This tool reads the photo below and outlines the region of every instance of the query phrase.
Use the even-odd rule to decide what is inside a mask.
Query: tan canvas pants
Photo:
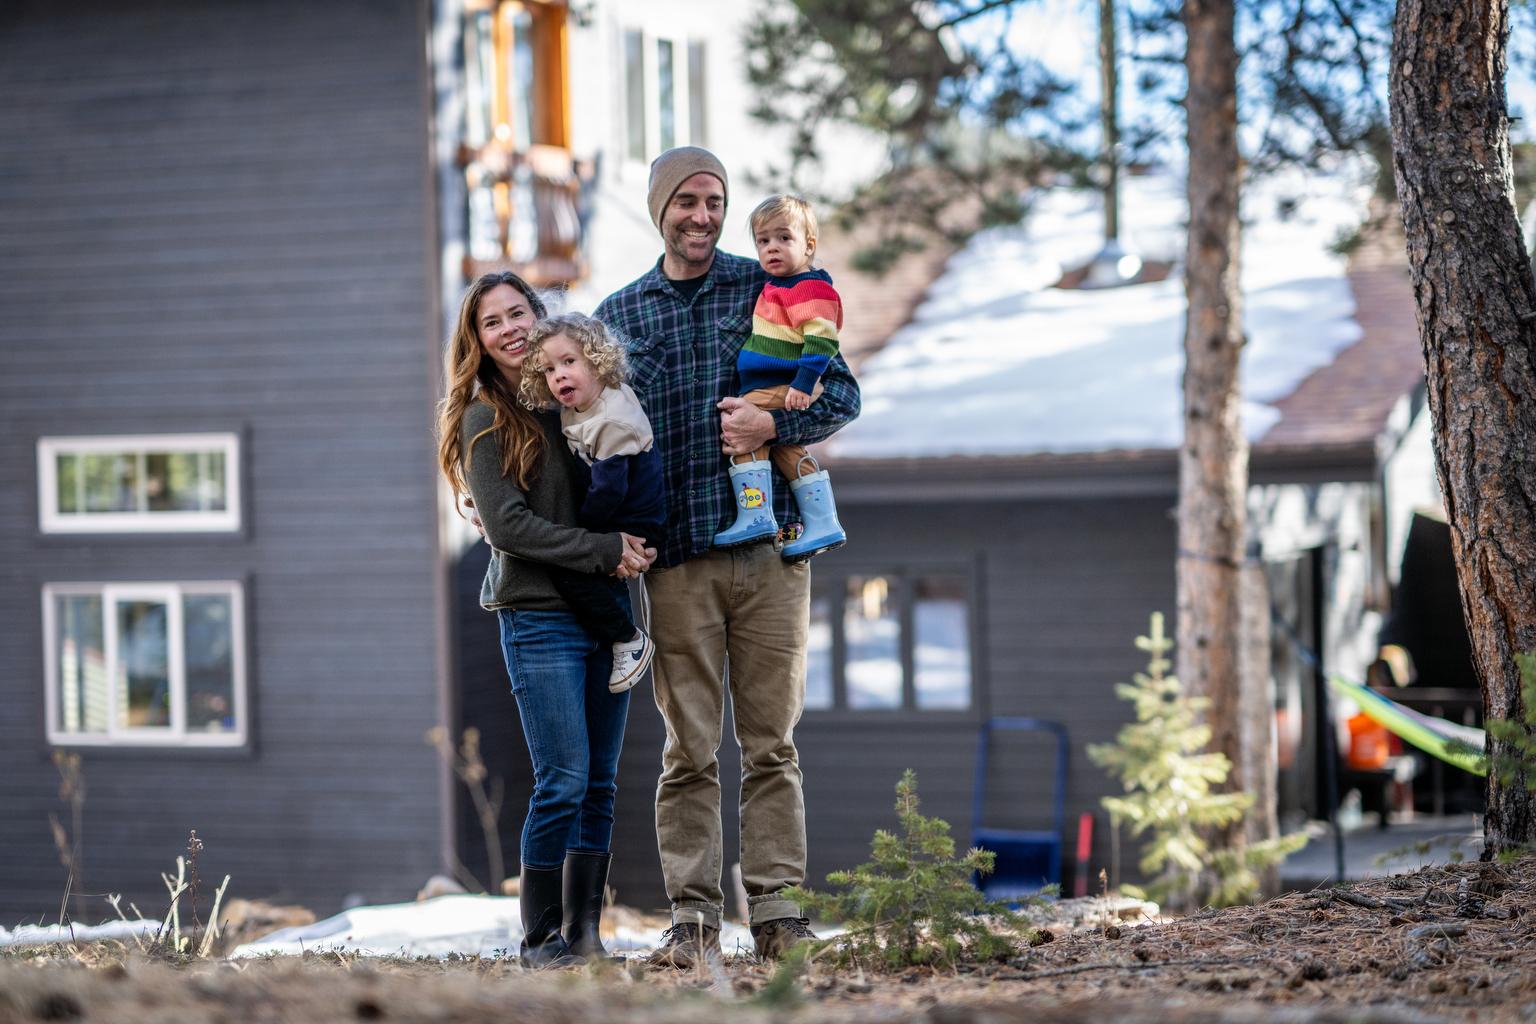
[[[664,879],[675,922],[700,922],[718,928],[723,909],[721,798],[717,754],[721,739],[727,670],[741,759],[740,838],[743,877],[753,923],[801,915],[796,904],[782,896],[782,889],[804,881],[806,847],[802,779],[792,733],[803,709],[810,576],[807,564],[784,564],[774,543],[762,543],[732,550],[713,551],[647,576],[655,643],[654,692],[667,732],[656,802],[656,826]]]
[[[761,447],[750,456],[754,462],[770,458],[775,467],[787,481],[793,481],[804,475],[815,471],[813,466],[802,466],[801,462],[807,454],[806,448],[799,445],[774,444]],[[785,399],[790,389],[788,385],[754,389],[741,397],[760,409],[771,411],[785,408]],[[824,390],[823,385],[818,382],[812,390],[812,401],[820,397]]]

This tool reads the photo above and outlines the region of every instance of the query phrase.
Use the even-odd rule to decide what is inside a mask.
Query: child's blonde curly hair
[[[593,367],[595,376],[605,388],[618,387],[627,378],[628,364],[623,345],[610,336],[602,323],[594,318],[574,313],[566,313],[540,320],[529,333],[527,340],[527,354],[522,365],[519,395],[524,405],[535,409],[547,406],[556,400],[546,384],[545,372],[550,365],[543,352],[544,343],[558,335],[564,335],[576,344],[584,357]]]

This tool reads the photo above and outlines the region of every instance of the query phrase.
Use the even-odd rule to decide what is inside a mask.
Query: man
[[[824,393],[806,410],[760,410],[736,396],[735,357],[751,332],[751,311],[766,276],[757,263],[716,249],[727,204],[727,173],[712,152],[685,146],[660,155],[651,166],[647,206],[665,247],[656,267],[603,301],[594,314],[628,344],[632,383],[650,419],[663,460],[668,493],[668,539],[647,579],[657,653],[653,666],[655,698],[668,731],[655,807],[658,842],[673,921],[651,962],[686,968],[701,954],[718,956],[723,900],[719,769],[716,756],[721,739],[725,687],[729,684],[742,757],[740,822],[742,870],[757,955],[772,959],[813,936],[799,908],[782,890],[804,880],[806,848],[801,776],[792,734],[803,707],[810,577],[807,563],[786,564],[777,541],[726,550],[712,549],[712,539],[736,514],[724,456],[750,453],[770,441],[804,445],[824,440],[859,413],[859,392],[844,360],[836,358],[822,378]],[[781,484],[774,489],[779,523],[790,522],[789,488]]]

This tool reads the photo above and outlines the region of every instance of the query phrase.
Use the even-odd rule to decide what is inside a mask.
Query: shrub
[[[1013,937],[1021,925],[1018,917],[1005,902],[990,900],[973,885],[974,875],[991,873],[995,854],[974,848],[957,857],[948,822],[920,814],[915,773],[909,769],[897,784],[895,805],[900,834],[877,829],[871,844],[871,860],[852,869],[829,873],[826,881],[842,891],[820,894],[801,888],[794,895],[812,916],[846,923],[850,928],[831,942],[839,962],[898,968],[913,965],[1004,959],[1017,950]]]

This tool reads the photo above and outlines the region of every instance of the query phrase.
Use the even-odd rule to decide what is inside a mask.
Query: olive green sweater
[[[551,583],[544,563],[584,573],[609,574],[619,565],[624,545],[618,533],[598,534],[575,527],[580,496],[558,413],[536,413],[545,435],[545,453],[537,478],[526,492],[501,474],[501,449],[493,433],[471,441],[490,426],[495,414],[489,405],[476,401],[466,411],[461,424],[466,463],[465,477],[487,540],[494,550],[481,591],[481,605],[487,609],[562,610],[567,608]]]

